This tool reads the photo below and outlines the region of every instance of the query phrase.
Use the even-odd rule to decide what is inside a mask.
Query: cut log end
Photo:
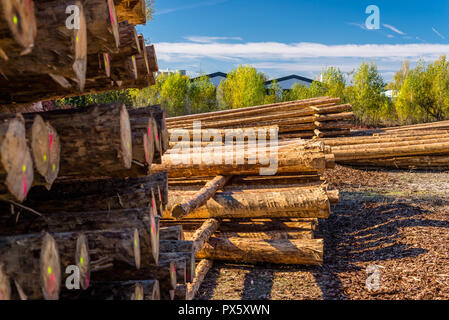
[[[47,300],[58,300],[59,298],[61,279],[60,260],[56,242],[52,236],[46,233],[43,238],[40,259],[41,284],[44,297]]]
[[[135,260],[136,268],[139,269],[140,269],[141,265],[141,259],[140,242],[139,233],[138,229],[134,229],[134,234],[133,247]]]
[[[37,33],[37,26],[35,16],[34,2],[31,0],[1,0],[1,5],[3,18],[7,23],[11,34],[14,40],[21,49],[22,54],[30,51],[34,45],[35,38]],[[9,52],[5,52],[6,56],[7,56]]]
[[[115,41],[116,48],[118,48],[120,44],[119,27],[117,12],[115,7],[114,0],[108,0],[108,7],[111,26],[112,31]]]
[[[22,201],[24,200],[33,182],[34,175],[33,170],[33,163],[31,153],[27,145],[25,131],[24,121],[22,117],[18,117],[9,121],[7,131],[1,145],[0,156],[3,167],[7,174],[6,180],[6,184],[10,192],[17,200]]]
[[[144,289],[141,283],[136,283],[133,294],[132,293],[131,300],[144,300]]]
[[[151,293],[150,298],[152,300],[160,300],[160,288],[159,281],[157,280],[155,280],[155,284],[153,285],[153,289]]]
[[[77,240],[75,257],[77,265],[80,271],[80,284],[82,289],[85,290],[89,288],[90,284],[90,259],[88,243],[87,237],[84,235],[80,235]]]
[[[153,258],[154,263],[157,265],[159,260],[159,229],[156,223],[156,220],[154,212],[156,212],[151,209],[149,209],[150,230],[151,253]]]
[[[132,163],[132,136],[130,120],[128,112],[125,106],[123,105],[120,113],[121,141],[121,146],[122,160],[125,168],[130,170]]]
[[[5,300],[10,300],[11,296],[11,289],[10,280],[5,271],[4,268],[3,264],[0,264],[0,301]]]
[[[108,78],[111,76],[111,69],[110,65],[111,61],[111,57],[109,53],[103,53],[103,57],[105,73]]]
[[[79,29],[74,29],[73,43],[74,51],[74,58],[73,69],[77,79],[79,89],[82,93],[84,90],[86,80],[87,62],[87,26],[84,13],[83,7],[81,3],[77,3],[80,9]]]
[[[172,289],[175,289],[177,284],[177,276],[175,262],[173,261],[171,261],[169,266],[170,280],[170,284]]]
[[[33,121],[32,130],[32,136],[31,147],[33,155],[34,165],[37,171],[44,179],[49,189],[58,175],[59,170],[60,152],[60,144],[59,137],[55,129],[49,123],[45,123],[41,116],[37,115]]]

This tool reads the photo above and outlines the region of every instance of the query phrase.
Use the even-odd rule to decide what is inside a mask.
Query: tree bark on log
[[[33,163],[30,151],[27,145],[25,125],[25,120],[19,115],[12,119],[5,119],[0,122],[0,178],[2,182],[0,189],[0,198],[6,200],[17,200],[21,202],[25,199],[32,184],[34,179]]]
[[[96,281],[100,282],[109,281],[132,281],[130,280],[138,281],[144,279],[154,279],[159,281],[161,296],[163,291],[167,292],[176,288],[176,269],[174,263],[170,263],[170,267],[154,265],[137,270],[135,269],[130,269],[128,265],[119,262],[114,264],[114,268],[95,272],[94,276]]]
[[[144,0],[114,0],[117,10],[118,18],[120,22],[127,21],[133,25],[144,24],[146,23],[146,9]]]
[[[248,152],[211,152],[200,154],[184,154],[180,151],[179,154],[165,154],[161,165],[152,165],[152,172],[168,171],[170,178],[182,177],[201,176],[234,175],[272,175],[280,173],[305,172],[321,172],[331,165],[331,161],[326,161],[323,144],[314,142],[303,145],[293,145],[281,146],[270,151],[270,155],[266,155],[272,146],[268,147],[267,150],[252,150]],[[264,165],[257,162],[268,162]]]
[[[149,45],[151,46],[146,46],[147,56],[148,56],[150,72],[155,72],[159,71],[158,63],[156,54],[155,50],[154,45]]]
[[[225,238],[211,238],[203,249],[195,256],[200,259],[205,259],[231,261],[253,263],[260,263],[318,265],[322,265],[323,261],[323,239],[312,239],[270,240],[272,241],[250,239],[236,238],[227,239]]]
[[[93,54],[101,52],[104,53],[117,53],[121,38],[120,40],[119,26],[116,9],[113,0],[82,0],[85,8],[87,26],[88,34],[90,39],[88,47],[88,53]]]
[[[219,190],[223,188],[226,183],[228,182],[231,177],[229,176],[218,176],[206,183],[206,185],[202,188],[190,199],[186,201],[176,204],[173,208],[171,213],[174,218],[180,219],[188,215],[198,208],[206,204],[209,199]]]
[[[317,230],[318,219],[295,219],[291,218],[289,219],[224,219],[220,220],[220,232],[264,232],[274,230],[280,230],[290,232],[309,230]],[[184,230],[186,230],[192,234],[207,220],[204,219],[188,219],[180,221],[172,220],[161,220],[161,225],[165,227],[175,224],[182,224]],[[186,236],[187,240],[187,232],[185,232]]]
[[[213,260],[204,259],[200,261],[200,262],[196,268],[195,273],[195,277],[191,284],[177,285],[175,291],[175,295],[174,300],[193,300],[195,297],[202,283],[208,272],[211,268],[213,264]]]
[[[5,271],[4,263],[0,263],[0,301],[6,300],[10,300],[11,298],[11,280],[8,276]]]
[[[55,300],[59,299],[59,294],[61,283],[61,275],[59,255],[57,245],[54,239],[48,234],[43,235],[39,234],[24,235],[5,237],[0,237],[0,259],[4,266],[5,273],[14,280],[27,297],[25,298],[31,300],[40,299]]]
[[[195,274],[196,261],[195,258],[195,254],[192,250],[192,252],[161,252],[161,260],[160,264],[163,265],[174,261],[176,268],[179,263],[181,267],[184,272],[181,277],[177,277],[177,283],[187,283],[193,281]]]
[[[0,58],[4,60],[14,57],[27,54],[31,51],[34,46],[37,30],[35,14],[34,3],[32,0],[0,0]]]
[[[89,211],[118,210],[123,209],[142,208],[152,204],[152,195],[154,192],[156,206],[164,208],[168,200],[168,195],[167,174],[163,172],[149,176],[134,178],[129,178],[71,179],[58,179],[53,185],[51,190],[47,190],[42,187],[34,187],[29,194],[27,205],[39,211],[46,212],[66,212]]]
[[[203,224],[198,230],[196,230],[191,240],[193,241],[193,246],[195,254],[201,250],[205,244],[209,239],[217,230],[219,226],[219,222],[215,219],[207,219]]]
[[[78,267],[79,273],[79,284],[81,289],[85,290],[89,288],[91,276],[90,275],[91,270],[90,265],[91,260],[90,256],[88,240],[85,234],[77,232],[65,232],[63,233],[53,233],[52,236],[56,241],[60,255],[60,261],[63,272],[67,270],[67,267],[74,265]]]
[[[11,82],[15,83],[26,82],[29,74],[48,74],[58,83],[63,87],[70,87],[73,85],[66,80],[69,79],[77,83],[79,91],[83,91],[85,82],[87,55],[87,37],[85,13],[85,9],[81,1],[66,0],[62,1],[35,1],[37,26],[38,32],[35,40],[35,44],[31,53],[27,55],[11,59],[6,63],[0,63],[0,70]],[[79,7],[79,28],[70,29],[66,27],[66,21],[68,17],[66,10],[69,5],[73,5]]]
[[[327,218],[330,213],[330,203],[328,195],[323,188],[319,187],[313,188],[271,189],[260,189],[224,192],[217,192],[206,204],[198,209],[187,217],[191,219],[206,218],[265,218],[263,217],[276,218],[294,217],[303,218]],[[181,202],[186,198],[190,197],[189,192],[174,192],[172,196],[170,192],[170,201],[163,217],[166,218],[171,218],[171,209],[174,204]]]
[[[61,143],[60,176],[76,176],[99,177],[111,175],[118,171],[120,172],[131,167],[132,155],[132,146],[131,131],[128,113],[124,105],[118,103],[110,105],[97,105],[79,109],[56,110],[39,114],[57,130]]]
[[[299,239],[313,239],[314,234],[312,230],[291,231],[275,230],[270,231],[260,232],[218,232],[213,236],[220,238],[246,238],[266,240],[276,240]]]
[[[197,114],[182,116],[168,118],[167,121],[170,127],[174,126],[179,127],[180,123],[190,122],[194,120],[199,120],[203,121],[208,120],[213,120],[218,118],[223,120],[225,119],[242,118],[260,114],[262,112],[280,112],[322,105],[325,104],[331,104],[340,103],[340,98],[319,97],[321,98],[314,98],[296,101],[277,103],[238,109],[224,110],[201,114]]]
[[[184,240],[183,230],[182,225],[174,225],[176,226],[162,227],[159,230],[159,236],[160,240]]]

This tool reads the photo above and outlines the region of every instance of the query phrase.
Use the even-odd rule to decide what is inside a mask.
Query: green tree
[[[309,98],[310,96],[309,88],[307,86],[300,82],[294,84],[290,90],[286,95],[287,97],[288,98],[283,100],[289,101],[300,100]]]
[[[240,66],[228,74],[227,78],[221,82],[218,91],[220,108],[234,109],[262,104],[264,100],[265,92],[265,77],[263,73],[259,73],[256,69],[250,66]]]
[[[277,103],[283,101],[283,90],[282,88],[276,80],[273,80],[268,90],[268,95],[265,96],[264,103],[267,104]]]
[[[189,113],[200,113],[213,111],[217,109],[216,88],[211,82],[209,77],[205,76],[200,76],[202,77],[197,78],[190,84],[188,92],[188,96],[190,111]]]
[[[379,124],[385,115],[388,117],[391,111],[391,105],[389,100],[383,93],[385,85],[382,77],[378,71],[377,66],[373,63],[369,63],[363,62],[358,69],[353,71],[352,86],[346,89],[346,93],[351,104],[357,120],[365,124],[374,125]]]
[[[161,87],[160,96],[160,102],[166,111],[169,116],[176,116],[181,115],[188,114],[188,95],[190,80],[188,76],[183,76],[179,73],[175,73],[167,76]]]
[[[325,88],[318,88],[317,93],[318,95],[312,93],[313,97],[326,95],[332,97],[336,98],[340,98],[343,103],[346,99],[345,92],[346,84],[345,77],[343,73],[339,68],[329,67],[322,72],[320,76],[321,87]]]
[[[405,79],[395,100],[395,108],[401,122],[406,123],[412,123],[442,120],[449,117],[449,65],[446,56],[442,56],[432,64],[426,66],[424,61],[420,61],[415,68],[409,71]]]
[[[133,107],[143,107],[151,105],[155,105],[160,103],[160,95],[163,84],[167,77],[166,75],[160,74],[155,78],[155,85],[146,88],[140,89],[129,89],[128,92],[132,100]]]

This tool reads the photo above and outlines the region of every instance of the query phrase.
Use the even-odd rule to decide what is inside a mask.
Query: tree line
[[[449,119],[449,63],[444,55],[430,64],[420,60],[413,69],[408,61],[404,61],[401,67],[394,76],[392,82],[386,83],[374,63],[363,62],[359,67],[348,73],[343,73],[339,68],[331,67],[324,69],[317,79],[309,85],[297,83],[289,90],[282,90],[281,86],[274,80],[268,88],[264,85],[268,77],[249,65],[242,65],[231,71],[218,87],[214,86],[206,75],[192,79],[179,73],[157,75],[155,86],[142,89],[131,89],[58,100],[57,105],[72,104],[81,106],[96,103],[122,102],[136,107],[157,104],[161,104],[169,116],[174,116],[199,113],[225,109],[232,109],[264,104],[305,99],[322,96],[340,97],[343,103],[351,103],[357,124],[368,126],[384,126],[399,124],[411,124]],[[387,90],[391,90],[392,96],[385,95]]]

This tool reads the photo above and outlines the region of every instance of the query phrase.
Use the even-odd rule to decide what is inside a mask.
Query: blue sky
[[[398,0],[394,1],[332,0],[258,0],[156,0],[156,15],[146,26],[139,26],[138,31],[155,44],[160,69],[184,69],[193,75],[203,72],[208,73],[219,71],[228,72],[240,64],[249,64],[258,68],[271,78],[295,74],[315,78],[325,66],[335,66],[347,73],[364,61],[375,61],[387,82],[405,59],[414,63],[420,59],[432,61],[442,54],[449,54],[449,0],[408,1]],[[364,12],[370,4],[379,7],[380,30],[368,30],[364,21],[371,15]]]

